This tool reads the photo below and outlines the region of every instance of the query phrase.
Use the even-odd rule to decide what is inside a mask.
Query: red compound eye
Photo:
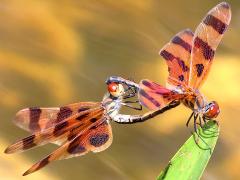
[[[119,86],[115,83],[110,83],[108,86],[108,91],[111,92],[116,92],[118,87]]]
[[[211,104],[211,106],[205,114],[206,117],[211,118],[216,118],[220,112],[220,110],[218,105],[214,100]]]

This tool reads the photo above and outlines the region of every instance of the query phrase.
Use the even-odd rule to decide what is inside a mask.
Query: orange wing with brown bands
[[[11,145],[5,150],[5,153],[12,153],[24,151],[37,146],[43,145],[49,143],[60,142],[60,144],[70,139],[74,138],[74,134],[78,133],[78,134],[86,129],[97,120],[101,118],[102,118],[104,110],[100,105],[98,108],[94,108],[77,113],[75,115],[71,116],[52,126],[42,131],[35,132],[35,133],[27,137],[22,139]]]
[[[176,86],[182,84],[188,85],[189,74],[190,58],[190,57],[192,46],[193,37],[193,33],[190,29],[185,29],[174,36],[169,43],[164,46],[160,51],[160,55],[165,59],[168,67],[169,75],[167,81],[167,83],[171,86]]]
[[[96,107],[100,105],[100,103],[96,102],[78,102],[80,103],[75,103],[64,106],[59,108],[60,107],[50,108],[39,108],[35,107],[23,109],[18,112],[17,113],[15,117],[14,122],[17,126],[25,130],[29,131],[33,133],[34,132],[42,131],[50,127],[51,127],[67,118],[76,114],[77,113]]]
[[[181,98],[181,94],[179,94],[176,92],[168,89],[156,83],[149,80],[142,80],[140,83],[139,87],[140,87],[138,95],[140,97],[138,97],[141,104],[149,109],[154,110],[165,107],[167,105],[174,100]]]
[[[208,13],[197,28],[195,32],[191,58],[190,74],[189,81],[189,86],[193,88],[198,88],[203,83],[207,76],[215,54],[216,49],[220,42],[230,22],[231,18],[231,11],[230,6],[226,2],[222,2],[209,11]]]
[[[110,146],[112,142],[112,130],[108,120],[104,119],[100,119],[97,125],[93,125],[87,130],[83,133],[79,134],[73,139],[72,140],[67,142],[52,153],[45,158],[40,161],[32,166],[32,167],[23,174],[24,176],[34,172],[42,168],[51,162],[56,160],[65,159],[69,158],[83,155],[91,151],[94,152],[99,152],[104,150]]]

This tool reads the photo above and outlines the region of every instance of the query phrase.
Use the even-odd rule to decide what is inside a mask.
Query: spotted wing
[[[149,109],[153,110],[165,107],[167,105],[174,100],[176,100],[180,99],[182,95],[178,93],[177,92],[166,88],[149,80],[142,80],[140,83],[139,87],[139,92],[138,97],[141,104]]]
[[[197,88],[203,83],[207,76],[214,58],[215,51],[221,40],[230,22],[231,18],[231,13],[230,6],[226,2],[222,2],[208,12],[208,13],[197,28],[195,32],[192,50],[191,59],[190,73],[189,82],[189,86],[193,88]]]
[[[51,127],[67,118],[76,114],[90,109],[100,105],[100,103],[96,102],[78,102],[80,103],[75,103],[64,106],[59,108],[60,107],[52,108],[38,108],[36,107],[23,109],[18,112],[17,113],[15,117],[14,122],[17,126],[25,130],[29,131],[33,133],[34,132],[42,131],[50,127]]]
[[[11,145],[5,150],[5,153],[10,153],[21,152],[37,146],[43,145],[49,143],[53,143],[58,142],[58,144],[61,144],[70,139],[74,139],[75,135],[80,133],[84,131],[90,127],[90,126],[103,117],[103,113],[104,111],[103,107],[99,106],[100,107],[93,108],[80,112],[77,113],[41,131],[37,131],[31,135],[27,137],[22,139]]]
[[[168,87],[175,86],[179,86],[177,85],[183,84],[187,85],[188,83],[189,74],[190,58],[191,51],[192,47],[193,33],[190,29],[185,29],[174,36],[169,43],[164,46],[160,51],[160,55],[165,59],[168,67],[169,75],[167,81],[167,82]]]
[[[112,142],[112,132],[111,127],[108,121],[109,120],[103,119],[104,120],[99,122],[101,123],[97,125],[93,125],[87,130],[82,133],[79,133],[75,138],[70,141],[68,141],[52,153],[40,161],[33,165],[30,169],[26,171],[23,175],[27,175],[36,171],[42,168],[51,162],[56,160],[65,159],[78,156],[84,155],[90,151],[95,152],[99,152],[104,150],[110,146]]]

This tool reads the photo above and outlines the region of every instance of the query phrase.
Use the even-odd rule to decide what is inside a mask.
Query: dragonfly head
[[[205,106],[204,114],[203,114],[206,118],[213,119],[211,118],[216,118],[220,112],[220,110],[219,106],[216,101],[213,101],[211,102]]]
[[[114,97],[119,97],[123,95],[125,91],[123,85],[118,83],[112,82],[111,82],[107,84],[108,88],[108,92]]]

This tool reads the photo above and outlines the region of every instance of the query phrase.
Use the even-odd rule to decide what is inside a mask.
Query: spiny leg
[[[200,121],[202,120],[200,119],[202,118],[197,114],[195,115],[194,116],[194,132],[196,132],[191,134],[193,134],[195,143],[199,146],[199,148],[203,149],[208,150],[210,149],[211,152],[211,148],[210,147],[206,141],[201,137],[200,132],[201,131],[197,131],[197,124],[198,126],[199,124],[200,128],[202,128],[201,123],[201,122],[200,123],[200,124],[196,122],[198,121],[197,120],[198,116],[199,116],[199,121]],[[209,148],[204,148],[199,145],[199,139],[203,140],[201,141]],[[195,134],[198,136],[198,139],[196,139]]]
[[[125,103],[121,103],[122,105],[136,110],[140,110],[138,111],[142,110],[142,106],[143,105],[139,104],[139,107],[135,107],[131,105]]]
[[[199,140],[200,139],[196,139],[195,133],[201,140],[201,138],[199,134],[198,135],[197,126],[197,122],[198,114],[194,114],[194,126],[193,124],[194,130],[194,134],[191,130],[192,135],[194,136],[194,140],[197,145]]]
[[[202,119],[200,115],[199,117],[199,124],[202,129],[203,129]],[[205,123],[204,124],[205,126]]]
[[[192,118],[194,114],[194,112],[192,112],[192,113],[188,119],[186,125],[188,128],[189,123]]]
[[[124,101],[124,103],[139,103],[139,100],[135,100],[137,101]]]
[[[205,125],[207,122],[206,116],[205,118],[203,115],[203,120]]]
[[[197,128],[197,122],[198,114],[194,114],[194,130],[198,135]]]

